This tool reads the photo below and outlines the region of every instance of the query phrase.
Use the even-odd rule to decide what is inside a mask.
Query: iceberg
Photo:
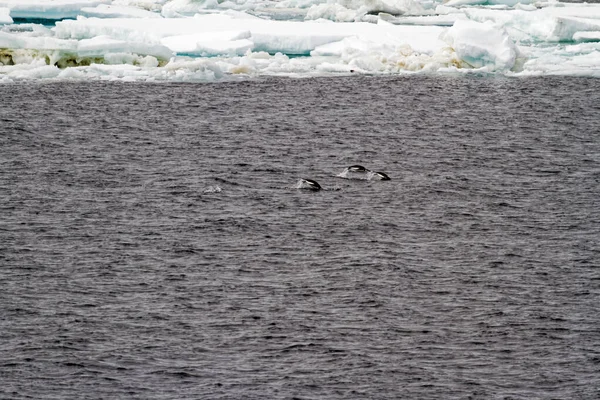
[[[554,74],[600,76],[600,4],[549,2],[526,0],[374,0],[11,0],[0,0],[0,82],[34,79],[76,79],[204,81],[247,78],[269,75],[299,77],[350,74],[451,74],[472,72],[510,76]]]

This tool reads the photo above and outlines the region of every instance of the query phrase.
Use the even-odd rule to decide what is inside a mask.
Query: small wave
[[[220,193],[222,192],[222,188],[220,186],[216,185],[214,186],[210,186],[202,192],[205,193]]]

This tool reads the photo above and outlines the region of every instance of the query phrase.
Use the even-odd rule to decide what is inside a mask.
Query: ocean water
[[[4,84],[0,108],[0,398],[7,399],[324,399],[492,399],[599,398],[600,390],[600,80],[556,77],[514,79],[471,76],[447,77],[413,76],[318,79],[265,79],[213,84],[67,82]],[[354,163],[389,174],[391,181],[344,179],[336,175]],[[295,189],[300,178],[316,179],[324,189],[317,192]]]

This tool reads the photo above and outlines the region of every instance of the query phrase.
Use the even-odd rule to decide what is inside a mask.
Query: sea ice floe
[[[369,0],[365,1],[351,0],[341,0],[335,1],[321,2],[317,1],[311,5],[307,12],[306,20],[315,20],[321,18],[340,22],[363,21],[367,15],[376,15],[381,13],[393,16],[404,15],[417,15],[430,14],[430,12],[425,12],[429,4],[413,0]]]
[[[501,6],[506,6],[511,7],[521,4],[525,5],[529,4],[533,2],[532,0],[450,0],[445,3],[445,5],[450,7],[465,6]]]
[[[68,18],[75,18],[81,13],[81,9],[85,7],[95,7],[101,4],[110,4],[112,0],[54,0],[50,1],[46,0],[0,0],[0,8],[9,8],[11,18],[32,19],[41,19],[58,20]]]
[[[190,16],[212,9],[217,9],[220,3],[216,0],[197,0],[193,1],[187,0],[171,0],[162,7],[162,15],[166,18],[176,18]]]
[[[497,26],[505,29],[514,38],[526,42],[557,42],[572,41],[578,32],[600,31],[600,6],[589,7],[585,4],[567,7],[550,7],[538,9],[532,11],[516,10],[498,11],[490,9],[464,9],[465,14],[469,19],[480,22],[491,21]]]
[[[13,20],[10,16],[10,9],[9,9],[5,7],[0,7],[0,25],[8,24],[12,24],[13,22]]]
[[[473,21],[461,20],[457,20],[453,26],[446,32],[445,38],[456,52],[458,58],[476,68],[488,67],[492,70],[511,70],[514,66],[517,58],[518,50],[513,42],[506,33],[495,27],[491,22],[481,23]]]
[[[109,19],[83,18],[58,22],[54,30],[57,37],[64,39],[87,39],[101,35],[123,40],[136,40],[157,41],[169,37],[169,46],[188,48],[192,37],[200,42],[203,34],[209,38],[219,33],[244,30],[252,33],[248,39],[255,43],[252,50],[273,53],[281,52],[292,55],[307,55],[318,46],[339,41],[345,38],[354,36],[380,43],[407,43],[418,50],[433,51],[439,47],[441,42],[438,38],[440,31],[438,27],[412,27],[388,24],[352,23],[330,23],[264,20],[255,18],[237,18],[224,14],[197,15],[193,18],[176,19],[166,18],[149,22],[138,19]],[[180,47],[177,43],[177,36],[180,40]]]
[[[161,14],[156,12],[149,11],[141,8],[130,6],[109,5],[105,4],[101,4],[95,7],[83,7],[79,14],[86,17],[111,18],[161,18]]]
[[[181,55],[204,56],[202,57],[225,55],[225,56],[242,55],[254,47],[254,42],[248,39],[252,36],[249,30],[244,31],[234,31],[212,32],[193,34],[169,36],[161,39],[161,43],[175,53]]]
[[[280,75],[287,76],[315,76],[341,74],[454,73],[473,70],[506,75],[551,74],[600,75],[600,5],[519,0],[393,0],[54,0],[0,0],[0,82],[24,79],[105,79],[136,80],[198,80],[237,79],[241,76]]]

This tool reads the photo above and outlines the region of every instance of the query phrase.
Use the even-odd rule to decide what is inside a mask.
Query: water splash
[[[220,193],[222,192],[222,188],[217,185],[213,186],[210,186],[202,192],[205,193]]]

